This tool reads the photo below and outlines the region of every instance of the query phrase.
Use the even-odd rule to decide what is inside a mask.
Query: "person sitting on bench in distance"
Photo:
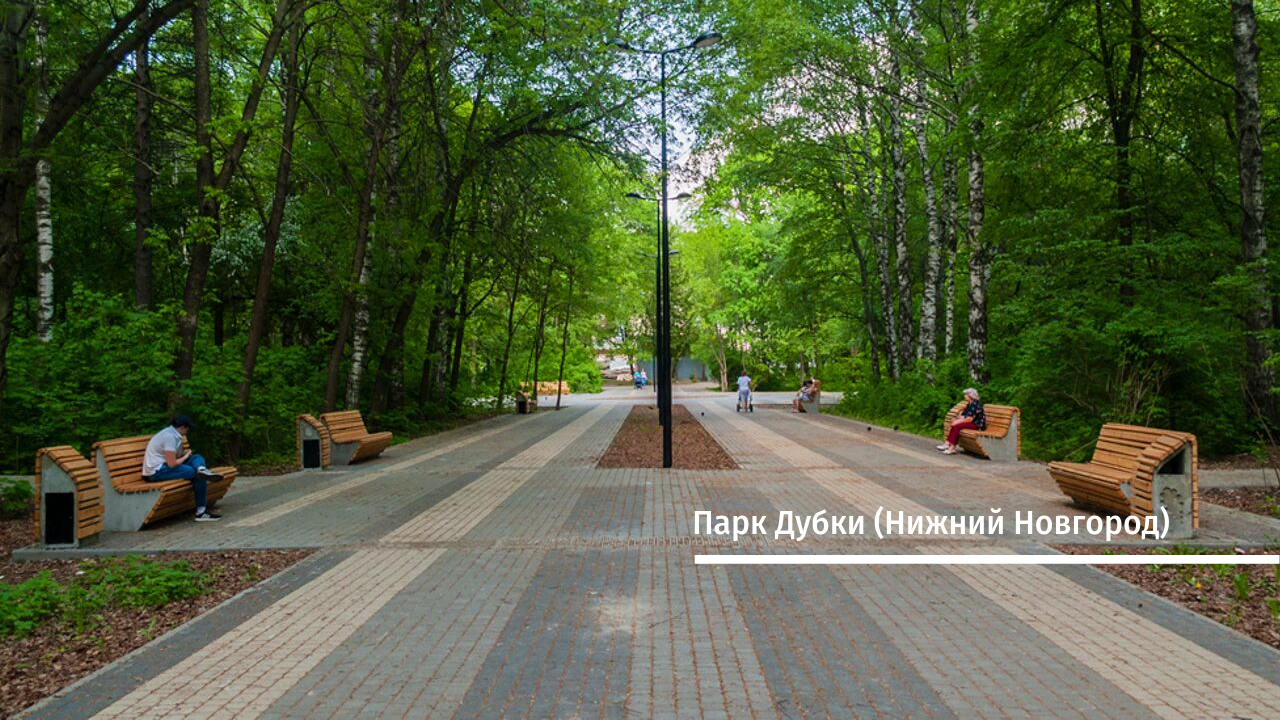
[[[201,522],[221,520],[221,516],[207,510],[207,483],[219,481],[223,478],[208,468],[203,457],[183,448],[184,437],[196,426],[189,417],[179,414],[174,417],[170,425],[154,435],[147,444],[142,464],[142,478],[148,482],[158,482],[177,479],[190,480],[195,496],[195,520]]]
[[[980,401],[978,391],[973,388],[966,388],[963,393],[968,403],[953,423],[943,444],[936,447],[946,454],[953,454],[964,451],[958,445],[959,434],[963,430],[968,429],[985,430],[987,426],[982,402]]]
[[[811,378],[806,378],[793,400],[793,413],[798,413],[802,412],[801,403],[813,401],[814,395],[814,380]]]

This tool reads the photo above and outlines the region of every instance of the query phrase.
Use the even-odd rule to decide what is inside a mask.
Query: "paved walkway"
[[[1036,463],[1001,465],[934,454],[930,441],[842,420],[765,410],[736,415],[730,396],[678,396],[742,466],[735,471],[660,471],[593,467],[627,414],[631,393],[613,392],[602,398],[576,398],[564,411],[504,418],[393,448],[379,461],[355,468],[240,481],[220,505],[228,520],[217,524],[170,522],[144,532],[108,535],[99,551],[218,548],[317,547],[316,555],[76,685],[32,711],[36,718],[779,718],[1280,718],[1280,653],[1088,567],[958,566],[944,567],[694,566],[694,552],[1049,552],[1035,537],[989,537],[776,541],[769,537],[733,543],[692,535],[695,510],[726,514],[873,514],[878,506],[926,516],[983,513],[1000,506],[1010,527],[1014,510],[1075,514]],[[1280,537],[1280,524],[1205,505],[1203,539],[1225,543]]]

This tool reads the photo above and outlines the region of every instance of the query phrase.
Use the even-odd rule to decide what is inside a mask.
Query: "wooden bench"
[[[1168,538],[1190,538],[1199,524],[1198,465],[1196,437],[1188,433],[1115,423],[1108,423],[1102,427],[1092,459],[1087,463],[1053,462],[1048,467],[1048,471],[1063,492],[1081,506],[1121,514],[1143,517],[1160,514],[1161,507],[1169,514]]]
[[[967,452],[998,462],[1017,462],[1020,452],[1020,410],[1015,406],[983,405],[988,429],[982,431],[970,429],[961,430],[958,441],[959,446]],[[943,430],[944,438],[948,435],[951,427],[968,403],[962,400],[949,410],[944,419]]]
[[[322,469],[328,467],[332,464],[331,451],[331,437],[328,429],[320,420],[309,414],[302,414],[297,416],[297,463],[299,469]]]
[[[820,414],[821,398],[821,381],[815,379],[813,386],[813,399],[809,401],[800,401],[800,412],[805,413]]]
[[[195,499],[191,481],[181,479],[153,482],[144,481],[141,472],[144,453],[151,436],[138,436],[97,442],[94,446],[98,476],[104,491],[106,529],[114,531],[135,531],[154,521],[185,512],[195,512]],[[218,482],[208,482],[207,497],[208,507],[213,507],[226,493],[238,474],[237,468],[224,466],[208,468],[222,477]]]
[[[34,488],[35,496],[34,528],[36,541],[49,546],[78,546],[95,540],[104,529],[103,492],[95,466],[71,446],[40,448],[36,455]]]
[[[359,410],[325,413],[320,416],[330,435],[331,458],[334,464],[348,465],[377,456],[391,444],[392,436],[391,432],[368,433]]]

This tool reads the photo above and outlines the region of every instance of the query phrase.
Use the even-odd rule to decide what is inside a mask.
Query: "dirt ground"
[[[1242,488],[1214,488],[1201,491],[1201,500],[1273,518],[1280,518],[1280,487],[1244,487]]]
[[[662,430],[657,421],[658,414],[655,406],[634,406],[606,452],[599,461],[598,468],[662,468]],[[682,404],[672,406],[672,443],[673,469],[737,469],[737,465],[694,416]]]
[[[1161,554],[1155,554],[1153,548],[1117,547],[1102,549],[1095,545],[1058,545],[1055,549],[1070,554],[1139,554],[1151,556],[1152,565],[1101,565],[1096,567],[1136,586],[1177,603],[1191,610],[1237,630],[1273,647],[1280,648],[1280,567],[1268,565],[1160,566]],[[1235,554],[1268,554],[1277,552],[1275,548],[1267,549],[1236,549]],[[1196,552],[1201,549],[1187,546],[1175,549]]]
[[[231,551],[211,553],[172,553],[162,556],[167,560],[185,560],[208,581],[208,591],[195,599],[170,603],[157,609],[107,607],[95,626],[82,634],[55,621],[45,623],[25,638],[0,638],[0,718],[8,717],[205,612],[229,598],[283,570],[309,555],[311,551]],[[13,550],[33,543],[32,522],[29,517],[0,521],[0,584],[16,585],[46,570],[57,580],[64,583],[76,576],[80,560],[14,562],[11,556]]]

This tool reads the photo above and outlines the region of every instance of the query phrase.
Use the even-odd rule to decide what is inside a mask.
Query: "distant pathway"
[[[764,537],[737,543],[691,535],[695,510],[727,514],[872,514],[880,507],[934,517],[1002,510],[1070,513],[1040,465],[1000,465],[934,454],[928,441],[830,417],[799,416],[775,410],[735,414],[731,396],[678,396],[742,467],[731,471],[672,471],[594,468],[633,403],[653,401],[639,394],[615,392],[528,417],[506,417],[390,449],[386,457],[365,466],[238,484],[221,505],[228,519],[219,525],[172,522],[144,532],[108,535],[102,549],[318,547],[318,554],[72,687],[30,714],[39,718],[773,718],[1280,718],[1280,653],[1090,568],[979,566],[934,567],[694,566],[694,552],[1047,552],[1035,538],[969,536],[878,541],[874,536],[795,542]],[[1228,540],[1270,530],[1234,515],[1206,516],[1205,537]]]

